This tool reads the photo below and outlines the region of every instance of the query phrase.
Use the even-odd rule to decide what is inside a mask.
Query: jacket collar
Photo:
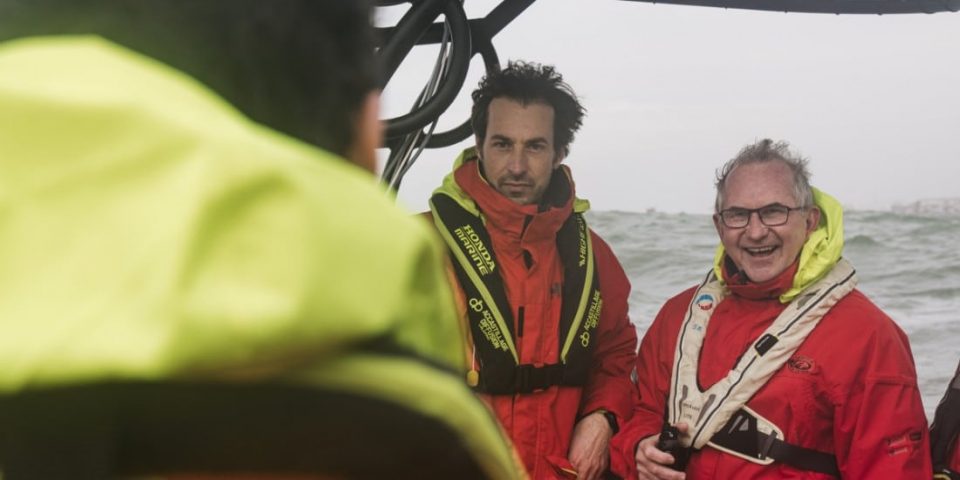
[[[480,165],[475,148],[468,148],[460,155],[455,163],[453,172],[444,179],[443,185],[434,192],[450,196],[468,210],[482,217],[488,229],[495,229],[513,238],[530,242],[547,241],[555,241],[557,232],[572,212],[581,213],[589,209],[589,202],[575,197],[575,188],[569,167],[562,165],[554,172],[542,202],[537,205],[518,205],[497,191],[480,173]]]
[[[759,283],[752,282],[747,277],[733,262],[729,257],[725,257],[723,264],[724,276],[728,290],[735,295],[754,300],[775,299],[787,292],[791,288],[800,263],[796,261],[780,274],[772,279]]]

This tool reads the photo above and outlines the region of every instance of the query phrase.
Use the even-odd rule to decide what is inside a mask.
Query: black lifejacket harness
[[[736,454],[742,458],[749,457],[757,463],[769,464],[775,461],[783,463],[797,469],[819,472],[839,478],[840,474],[835,455],[789,443],[783,440],[782,433],[777,431],[765,432],[759,428],[758,416],[748,408],[743,407],[736,411],[724,427],[711,438],[711,445],[723,451]]]
[[[468,373],[468,382],[475,390],[490,394],[512,394],[539,391],[554,385],[581,386],[586,383],[594,341],[592,335],[598,324],[602,303],[589,230],[582,214],[572,213],[557,233],[557,249],[563,265],[563,280],[559,338],[563,341],[558,363],[544,365],[520,364],[514,341],[514,319],[489,236],[480,217],[468,211],[448,195],[437,193],[430,200],[434,221],[451,252],[455,272],[466,298],[467,314],[480,370]]]
[[[938,405],[931,428],[930,436],[931,448],[931,455],[935,479],[942,480],[960,480],[960,473],[949,468],[950,459],[954,448],[958,447],[957,442],[960,436],[960,364],[944,396]]]

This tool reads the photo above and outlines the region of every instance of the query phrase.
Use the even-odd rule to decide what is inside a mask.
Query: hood
[[[821,210],[820,223],[804,244],[799,257],[798,266],[791,288],[780,296],[780,303],[788,303],[807,287],[821,278],[829,272],[841,257],[844,243],[843,236],[843,211],[839,202],[831,196],[813,187],[814,204]],[[714,272],[718,278],[724,281],[722,264],[725,256],[725,251],[722,244],[717,248],[714,260]]]

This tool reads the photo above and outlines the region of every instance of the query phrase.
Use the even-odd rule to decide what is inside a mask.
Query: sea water
[[[933,412],[960,360],[960,215],[915,215],[886,212],[850,211],[844,215],[845,245],[844,256],[852,262],[859,275],[858,288],[893,319],[909,337],[916,364],[920,389],[928,419],[932,420]],[[613,248],[629,277],[633,288],[630,298],[630,316],[641,337],[666,299],[700,282],[711,267],[718,240],[710,215],[686,214],[611,212],[592,212],[587,215],[591,225]]]

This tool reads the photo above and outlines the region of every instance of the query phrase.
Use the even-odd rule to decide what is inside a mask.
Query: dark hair
[[[362,0],[0,0],[0,41],[23,36],[75,34],[96,34],[163,62],[186,73],[208,86],[253,120],[341,155],[345,154],[355,137],[354,121],[367,94],[377,88],[378,80],[373,51],[375,46],[369,4]]]
[[[716,190],[715,211],[719,213],[723,205],[723,198],[726,182],[730,174],[742,165],[779,161],[786,165],[793,175],[793,194],[800,207],[809,207],[814,205],[813,194],[810,179],[811,175],[808,168],[808,160],[798,154],[791,152],[789,144],[785,141],[774,142],[770,139],[764,139],[743,147],[734,158],[730,160],[717,172],[716,181]]]
[[[563,80],[562,75],[556,72],[555,67],[520,61],[511,61],[506,68],[498,72],[490,73],[482,79],[477,89],[472,92],[473,105],[471,119],[474,132],[481,140],[485,138],[487,129],[489,106],[493,99],[506,97],[524,105],[537,102],[545,103],[554,109],[554,141],[556,151],[566,156],[575,133],[581,125],[585,110],[570,87]]]

